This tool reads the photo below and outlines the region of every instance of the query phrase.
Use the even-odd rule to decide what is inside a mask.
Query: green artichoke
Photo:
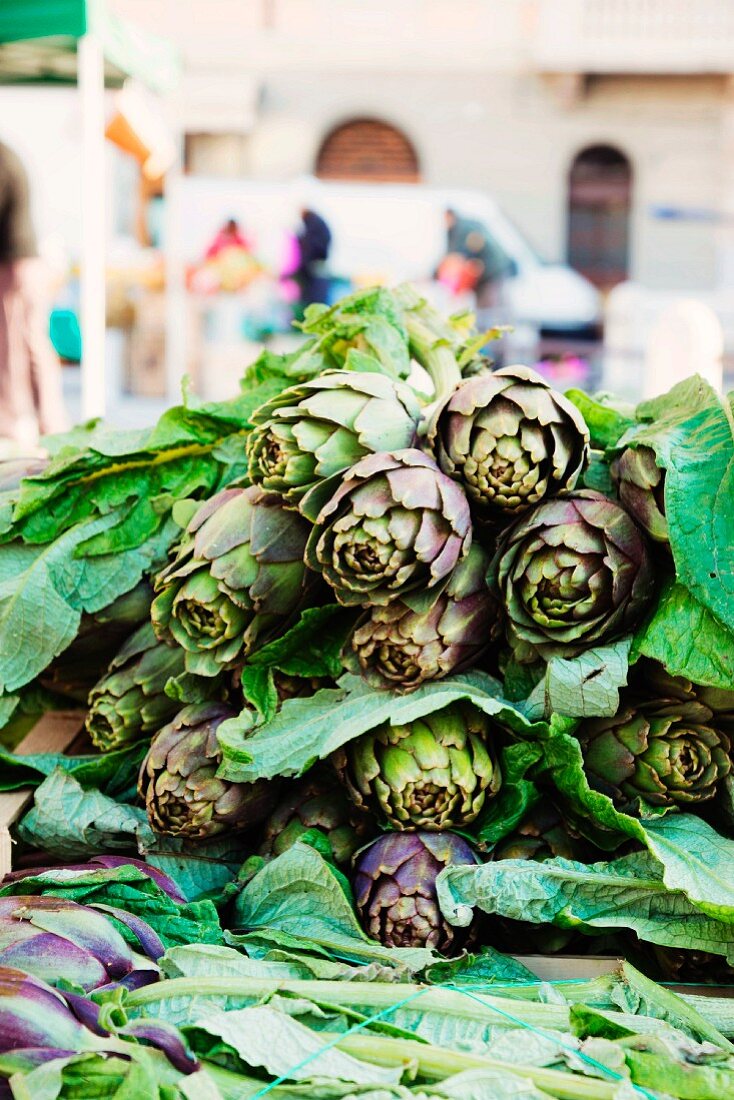
[[[391,600],[420,588],[422,594],[444,582],[468,551],[471,541],[471,525],[468,503],[461,488],[439,470],[434,460],[415,448],[369,455],[355,465],[319,515],[306,547],[306,561],[311,568],[323,574],[341,604],[386,604]]]
[[[353,884],[356,904],[362,925],[366,933],[386,946],[399,947],[428,947],[446,955],[456,954],[466,945],[474,929],[453,927],[442,915],[436,894],[436,878],[445,867],[457,864],[473,864],[478,861],[468,843],[453,833],[402,833],[386,833],[356,856]]]
[[[446,586],[429,609],[415,611],[400,599],[383,606],[372,607],[357,624],[344,653],[345,664],[352,670],[361,673],[373,686],[404,691],[413,690],[427,681],[441,678],[477,663],[499,631],[499,608],[485,581],[489,556],[477,544],[473,544],[466,558],[459,563]]]
[[[644,445],[632,448],[628,446],[611,464],[612,476],[617,485],[621,502],[653,540],[664,543],[668,543],[668,524],[666,519],[664,493],[665,483],[665,470],[657,465],[655,453],[652,448]]]
[[[343,370],[331,372],[285,390],[257,410],[252,418],[254,428],[247,438],[248,473],[252,483],[281,495],[290,506],[297,506],[307,492],[321,487],[324,481],[350,468],[368,453],[411,447],[414,442],[420,411],[412,390],[382,374]],[[327,489],[325,500],[331,495]]]
[[[151,624],[146,623],[130,637],[110,664],[107,672],[90,691],[86,728],[95,747],[102,752],[108,752],[159,730],[180,708],[180,703],[165,694],[166,682],[184,672],[184,650],[158,641]]]
[[[288,785],[283,792],[277,806],[266,822],[260,852],[265,859],[274,858],[288,849],[309,829],[319,829],[328,838],[336,864],[346,865],[354,854],[376,832],[371,818],[353,805],[342,790],[335,785],[333,774],[326,769],[315,768],[302,778]]]
[[[145,801],[149,822],[154,832],[192,839],[204,839],[224,832],[249,828],[262,822],[275,806],[278,785],[264,780],[248,783],[235,783],[216,777],[221,758],[216,731],[221,723],[236,714],[233,709],[221,703],[206,703],[186,707],[154,737],[140,771],[138,788],[140,796]]]
[[[636,626],[653,596],[653,570],[645,537],[621,505],[592,490],[580,490],[539,505],[504,533],[490,568],[490,584],[496,588],[507,615],[507,637],[520,662],[555,656],[573,656],[596,642],[610,641]]]
[[[462,483],[479,516],[489,519],[513,518],[545,498],[574,487],[588,459],[589,433],[582,416],[572,403],[551,388],[540,375],[525,366],[509,366],[492,373],[486,373],[464,380],[436,410],[429,431],[429,438],[441,470]]]
[[[456,703],[405,725],[383,724],[337,750],[332,760],[356,805],[374,810],[397,830],[440,830],[463,827],[475,820],[487,800],[497,793],[501,783],[500,771],[491,743],[494,727],[488,718],[471,703]]]
[[[720,693],[697,687],[684,679],[672,677],[648,664],[646,688],[633,688],[624,693],[618,713],[612,718],[586,719],[575,732],[581,743],[586,774],[591,786],[609,795],[622,807],[632,807],[639,799],[656,806],[684,806],[710,800],[716,793],[718,785],[732,771],[731,750],[734,728],[734,710],[730,693],[725,700]],[[728,713],[716,709],[723,701],[731,708]]]
[[[307,572],[303,558],[310,525],[296,513],[286,510],[278,497],[254,487],[225,489],[198,508],[188,525],[185,536],[174,557],[154,582],[157,593],[150,613],[158,638],[181,646],[186,652],[187,671],[212,677],[225,668],[231,668],[271,636],[285,628],[289,619],[306,602]]]

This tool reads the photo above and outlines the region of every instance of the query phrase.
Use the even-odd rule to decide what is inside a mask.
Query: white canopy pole
[[[82,250],[81,254],[82,410],[85,419],[104,416],[106,403],[105,360],[105,280],[106,276],[105,255],[106,230],[105,209],[106,176],[105,163],[104,55],[100,40],[92,33],[87,33],[78,41],[78,80],[82,112]]]
[[[165,348],[166,376],[166,398],[173,404],[181,402],[182,384],[189,360],[187,304],[184,257],[182,248],[183,234],[181,230],[182,218],[181,206],[182,194],[182,151],[183,139],[180,135],[177,162],[166,174],[166,213],[164,233],[166,272],[166,339]]]

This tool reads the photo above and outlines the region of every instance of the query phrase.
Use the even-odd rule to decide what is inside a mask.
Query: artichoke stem
[[[436,403],[452,393],[461,381],[462,375],[454,352],[445,340],[432,331],[415,312],[406,312],[406,325],[409,336],[411,351],[430,376],[434,386]]]
[[[583,1077],[575,1077],[561,1071],[505,1062],[410,1040],[361,1033],[347,1035],[337,1044],[339,1049],[360,1059],[386,1066],[414,1065],[421,1076],[441,1080],[466,1070],[486,1070],[509,1074],[526,1079],[558,1100],[613,1100],[619,1089],[619,1082],[610,1083]],[[324,1031],[322,1035],[325,1042],[335,1037]]]

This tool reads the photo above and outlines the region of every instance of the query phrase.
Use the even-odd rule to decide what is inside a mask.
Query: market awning
[[[134,77],[156,91],[166,91],[178,80],[180,66],[176,50],[164,39],[141,32],[115,15],[102,0],[4,0],[0,5],[0,83],[76,83],[78,75],[77,41],[88,33],[94,34],[103,50],[105,83],[111,87],[120,86],[128,75]]]

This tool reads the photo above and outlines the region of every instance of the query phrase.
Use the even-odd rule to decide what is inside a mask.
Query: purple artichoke
[[[415,449],[369,455],[355,465],[320,513],[306,547],[306,561],[312,569],[321,572],[342,604],[385,604],[419,588],[423,592],[437,587],[448,577],[468,551],[471,541],[471,524],[468,504],[462,488],[441,472],[433,459]]]
[[[665,470],[657,465],[655,451],[650,447],[643,445],[636,447],[628,447],[612,462],[611,469],[612,476],[617,485],[621,502],[652,539],[662,543],[668,543],[668,524],[666,519],[664,494],[665,484]]]
[[[140,795],[145,801],[150,825],[158,833],[195,839],[202,839],[227,831],[249,828],[262,822],[275,805],[277,784],[262,780],[252,783],[238,783],[218,778],[217,773],[222,758],[217,739],[217,729],[222,722],[235,714],[233,709],[219,702],[187,706],[154,737],[141,767],[138,787]]]
[[[633,628],[644,614],[653,595],[654,575],[645,537],[622,506],[595,491],[581,490],[539,505],[504,533],[490,568],[490,582],[498,592],[507,615],[507,636],[519,660],[575,655],[596,642],[609,642]]]
[[[16,967],[52,984],[64,977],[86,991],[116,983],[136,987],[157,980],[158,970],[154,963],[164,952],[164,945],[146,922],[119,909],[110,911],[134,933],[147,957],[140,956],[131,949],[106,915],[96,909],[67,899],[50,896],[13,896],[0,899],[0,967]]]
[[[344,655],[345,662],[353,671],[361,673],[373,686],[403,691],[413,690],[426,681],[438,679],[476,664],[500,630],[499,605],[485,583],[489,556],[475,543],[465,559],[458,565],[446,586],[428,610],[414,610],[402,600],[395,600],[384,606],[372,607],[357,624]]]
[[[454,927],[447,922],[439,908],[435,885],[438,874],[448,865],[477,863],[476,857],[467,842],[453,833],[401,833],[384,834],[357,856],[353,884],[357,908],[363,927],[368,934],[386,946],[401,947],[429,947],[445,955],[456,954],[465,946],[471,934],[471,929]]]
[[[310,525],[299,514],[285,509],[279,497],[259,491],[256,487],[225,489],[196,509],[175,556],[155,581],[157,594],[150,612],[158,638],[185,649],[187,671],[205,676],[216,676],[224,668],[230,668],[274,633],[280,632],[306,599],[307,572],[303,558]]]
[[[489,519],[513,518],[548,497],[573,488],[588,459],[589,432],[581,414],[571,402],[551,388],[540,375],[525,366],[510,366],[466,379],[445,400],[435,413],[429,431],[429,438],[441,469],[462,484],[479,515]]]
[[[284,390],[257,410],[251,419],[255,426],[247,438],[248,472],[252,483],[281,495],[290,506],[297,506],[307,492],[321,486],[324,481],[348,469],[368,453],[412,447],[421,411],[410,388],[378,373],[343,370],[326,373]]]
[[[0,1054],[18,1050],[52,1050],[61,1053],[83,1050],[91,1045],[92,1036],[69,1007],[64,997],[44,982],[16,968],[0,967]]]

